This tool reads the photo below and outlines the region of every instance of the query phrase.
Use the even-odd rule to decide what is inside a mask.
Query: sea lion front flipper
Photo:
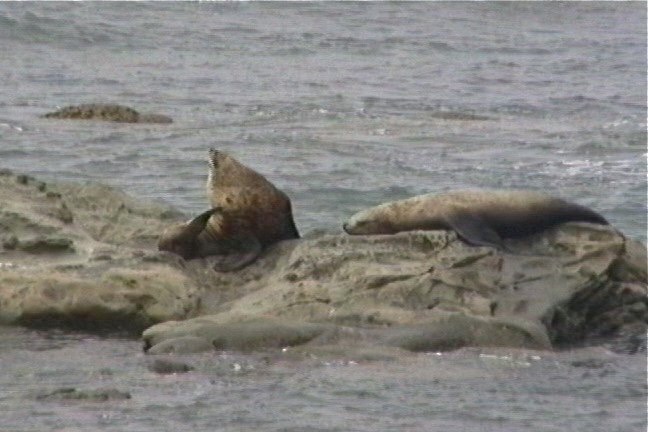
[[[498,249],[505,249],[501,238],[494,229],[479,217],[469,212],[457,212],[446,218],[446,223],[457,233],[460,238],[469,244],[476,246],[487,246],[494,247]]]
[[[209,260],[215,270],[219,272],[229,272],[238,270],[252,263],[260,254],[262,250],[262,246],[258,239],[250,233],[245,232],[241,233],[237,233],[236,237],[228,240],[228,243],[234,246],[224,254],[210,256]]]
[[[178,223],[168,228],[163,232],[158,240],[158,250],[165,251],[177,254],[185,259],[191,259],[203,256],[203,243],[200,238],[211,216],[215,213],[221,211],[220,207],[214,207],[202,213],[187,223]]]
[[[222,207],[212,207],[212,208],[202,213],[187,223],[186,228],[187,235],[197,236],[203,231],[211,216],[222,211]]]

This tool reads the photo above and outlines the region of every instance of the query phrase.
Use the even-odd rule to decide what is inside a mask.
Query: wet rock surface
[[[194,367],[186,363],[177,360],[162,358],[156,358],[149,362],[147,366],[150,371],[160,374],[170,374],[185,373],[194,370]]]
[[[144,347],[150,354],[179,354],[215,350],[253,351],[291,347],[346,347],[370,351],[376,346],[409,351],[442,351],[468,346],[497,346],[547,349],[596,344],[629,353],[644,351],[648,313],[645,246],[625,237],[611,227],[581,223],[566,224],[536,236],[507,242],[508,253],[464,244],[450,231],[407,232],[388,236],[348,236],[344,234],[317,234],[273,245],[252,265],[233,273],[218,273],[212,269],[209,258],[188,261],[156,250],[155,244],[161,229],[183,218],[173,209],[159,205],[142,203],[116,190],[101,185],[49,184],[4,170],[0,178],[0,319],[3,323],[50,327],[62,325],[85,330],[126,330],[135,335],[151,325],[143,334]]]
[[[52,112],[44,114],[43,118],[58,119],[85,120],[93,120],[117,122],[128,123],[162,123],[160,124],[172,123],[172,119],[167,116],[159,114],[147,114],[141,113],[129,107],[115,104],[83,104],[79,105],[68,106]]]

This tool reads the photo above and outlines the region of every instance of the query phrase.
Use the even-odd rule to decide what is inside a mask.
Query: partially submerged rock
[[[0,174],[0,227],[0,322],[43,326],[64,325],[86,330],[97,329],[140,331],[154,323],[143,335],[148,353],[184,353],[211,350],[257,350],[296,347],[316,350],[322,347],[350,347],[369,350],[379,346],[394,350],[431,351],[454,349],[465,346],[496,346],[546,349],[586,344],[602,344],[627,353],[644,349],[648,311],[645,246],[623,236],[612,227],[579,223],[566,224],[530,238],[507,241],[508,253],[464,244],[454,233],[445,231],[407,232],[384,236],[317,235],[278,243],[267,250],[256,262],[236,273],[216,273],[207,258],[185,261],[171,254],[155,252],[155,241],[163,228],[178,220],[178,214],[163,206],[146,205],[102,185],[46,184],[27,176]],[[70,247],[43,247],[47,244]],[[39,248],[20,247],[31,244]]]
[[[36,399],[42,401],[74,401],[97,402],[102,402],[120,400],[126,400],[131,399],[131,394],[126,392],[115,389],[100,389],[84,390],[71,387],[69,388],[62,388],[40,394],[36,396]]]
[[[48,113],[43,116],[44,118],[63,119],[88,120],[95,120],[130,123],[172,123],[172,119],[167,116],[159,114],[143,114],[129,107],[115,104],[83,104],[65,107],[53,112]]]
[[[150,345],[144,348],[148,351],[151,345],[155,345],[151,353],[184,353],[183,346],[194,352],[213,349],[224,350],[250,351],[268,348],[281,348],[300,345],[308,342],[335,327],[329,325],[300,322],[291,322],[266,318],[256,319],[244,322],[224,323],[215,323],[209,317],[186,322],[186,326],[177,327],[175,322],[164,323],[155,331],[149,332],[145,342]],[[163,342],[157,342],[156,335],[161,331],[163,335]],[[179,336],[173,336],[177,331]],[[186,334],[192,334],[187,338]]]
[[[180,361],[164,358],[156,358],[149,362],[147,366],[150,371],[160,374],[173,374],[184,373],[189,372],[194,370],[194,367],[186,363]]]

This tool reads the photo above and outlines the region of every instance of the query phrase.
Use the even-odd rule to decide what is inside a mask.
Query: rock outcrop
[[[155,352],[174,352],[210,346],[220,349],[252,349],[303,344],[346,344],[356,346],[377,343],[415,351],[447,350],[464,346],[504,346],[538,348],[573,346],[593,341],[614,343],[617,349],[633,352],[642,348],[647,323],[646,250],[642,245],[627,239],[610,227],[575,223],[565,225],[535,237],[507,243],[517,254],[502,254],[492,249],[466,246],[451,232],[412,232],[386,236],[355,237],[332,235],[282,243],[253,265],[235,274],[218,274],[211,285],[219,288],[205,293],[201,317],[184,321],[163,323],[144,331],[145,344]]]
[[[66,388],[62,388],[52,391],[40,394],[36,396],[36,400],[45,401],[68,402],[72,401],[83,402],[100,402],[128,400],[132,397],[130,393],[114,389],[102,389],[84,390],[71,387]]]
[[[113,331],[138,331],[151,324],[170,319],[183,319],[195,310],[199,301],[197,287],[178,265],[168,265],[153,248],[161,229],[181,216],[172,209],[154,205],[144,205],[122,193],[102,185],[48,184],[26,176],[3,171],[0,175],[0,303],[0,322],[43,326],[66,325],[82,329],[97,329]]]
[[[160,124],[172,123],[172,119],[167,116],[159,114],[143,114],[129,107],[115,104],[82,104],[65,107],[53,112],[47,113],[43,116],[44,118],[61,119],[86,120],[93,120],[117,122],[128,123],[162,123]]]
[[[97,185],[45,184],[29,177],[5,173],[0,178],[0,322],[43,326],[64,325],[82,329],[127,330],[136,333],[157,322],[143,333],[146,348],[150,353],[193,352],[208,350],[251,350],[294,346],[317,347],[352,347],[370,350],[377,345],[412,351],[448,350],[464,346],[502,346],[546,349],[596,343],[629,353],[644,349],[648,311],[645,246],[624,236],[611,227],[581,223],[566,224],[534,237],[506,242],[513,254],[463,244],[453,232],[437,231],[400,233],[388,236],[348,236],[344,234],[321,234],[275,244],[251,265],[233,274],[213,272],[208,258],[188,261],[155,250],[155,242],[162,229],[182,216],[165,206],[142,204],[116,190]]]

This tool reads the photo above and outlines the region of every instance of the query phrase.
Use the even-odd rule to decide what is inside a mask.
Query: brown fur
[[[158,249],[176,253],[186,259],[201,258],[218,255],[214,265],[218,271],[231,271],[242,267],[253,261],[265,247],[282,240],[299,238],[292,215],[291,204],[289,198],[261,175],[222,152],[210,149],[209,160],[210,168],[207,186],[208,196],[213,208],[201,214],[189,222],[175,225],[164,231],[158,242]]]
[[[214,233],[218,233],[222,237],[227,237],[232,229],[248,231],[257,238],[263,247],[267,246],[282,240],[300,238],[292,214],[291,202],[287,195],[276,187],[263,176],[255,171],[243,165],[230,156],[223,152],[210,149],[209,155],[210,171],[207,183],[208,198],[213,207],[219,207],[225,210],[228,218],[236,219],[236,223],[229,222],[225,219],[217,220],[212,218],[209,223]]]
[[[435,195],[429,194],[383,204],[360,212],[351,217],[344,225],[345,231],[350,234],[391,234],[403,231],[448,229],[456,231],[463,239],[472,244],[501,246],[501,238],[512,238],[521,237],[536,233],[564,222],[579,221],[601,224],[607,224],[606,220],[599,214],[585,207],[543,194],[529,191],[517,191],[495,190],[473,191],[467,190]]]
[[[171,226],[164,230],[158,241],[158,249],[164,251],[172,252],[186,259],[202,258],[208,256],[214,250],[210,245],[214,242],[210,227],[207,224],[211,218],[219,209],[213,208],[201,214],[192,220],[186,223],[179,223]]]

